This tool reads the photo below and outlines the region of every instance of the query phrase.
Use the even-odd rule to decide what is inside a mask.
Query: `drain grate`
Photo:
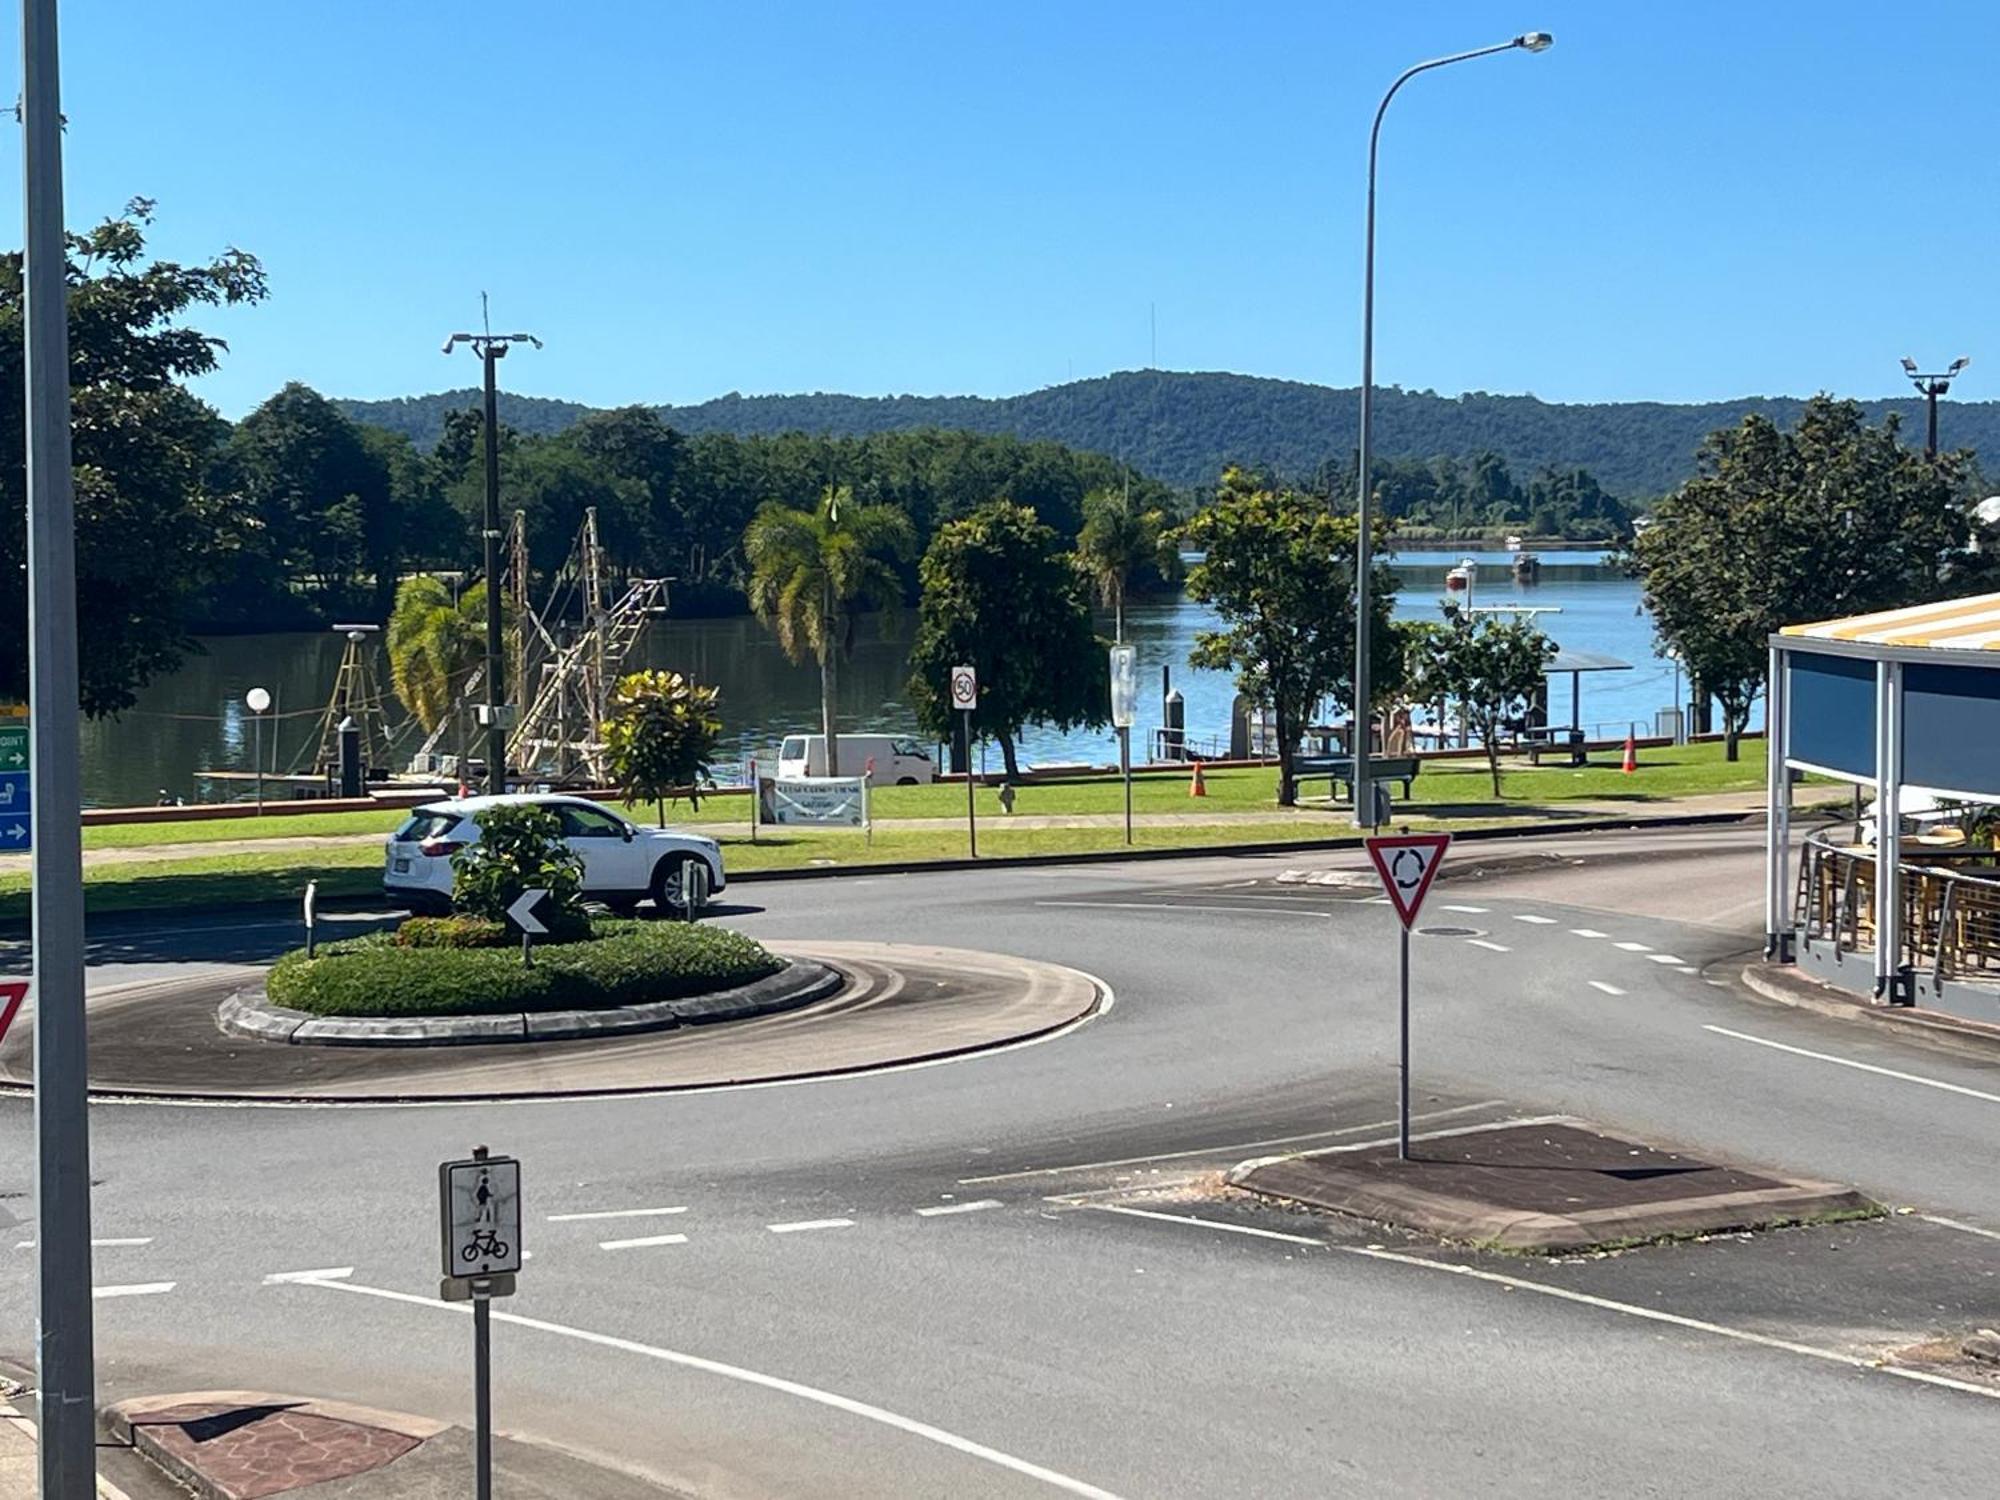
[[[1421,935],[1447,937],[1469,937],[1479,935],[1480,929],[1458,926],[1430,926],[1418,929]]]

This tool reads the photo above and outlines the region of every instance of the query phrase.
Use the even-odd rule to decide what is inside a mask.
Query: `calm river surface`
[[[248,796],[249,787],[200,778],[203,769],[250,770],[255,734],[242,698],[251,686],[265,686],[276,700],[264,726],[266,765],[281,773],[310,760],[344,642],[328,633],[209,638],[178,672],[152,685],[126,716],[84,726],[84,792],[90,806],[150,804],[164,791],[192,802]],[[1406,551],[1394,558],[1402,583],[1397,613],[1406,618],[1435,618],[1445,572],[1467,554],[1480,561],[1475,602],[1550,606],[1560,612],[1539,616],[1542,627],[1561,645],[1603,652],[1633,664],[1631,670],[1584,677],[1580,717],[1609,735],[1636,721],[1644,733],[1657,710],[1673,703],[1673,666],[1653,654],[1651,623],[1640,607],[1637,583],[1602,566],[1600,553],[1545,553],[1539,585],[1516,585],[1504,554]],[[650,664],[677,669],[721,688],[727,761],[768,752],[784,732],[818,728],[817,672],[788,662],[767,631],[749,618],[658,622],[642,648]],[[1140,648],[1140,719],[1132,742],[1139,758],[1160,721],[1160,675],[1163,665],[1187,700],[1187,729],[1194,738],[1226,737],[1234,685],[1226,674],[1195,671],[1186,662],[1196,633],[1216,624],[1209,610],[1184,599],[1140,604],[1127,611],[1128,633]],[[915,723],[902,698],[912,614],[905,613],[900,638],[883,639],[869,622],[841,684],[842,729],[912,731]],[[1115,761],[1116,737],[1108,729],[1065,734],[1030,730],[1023,746],[1024,762]],[[1555,687],[1553,713],[1567,719],[1567,682]]]

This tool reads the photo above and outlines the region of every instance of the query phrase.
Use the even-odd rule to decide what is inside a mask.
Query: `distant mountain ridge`
[[[657,407],[665,421],[687,433],[773,434],[793,430],[849,436],[935,426],[1050,440],[1127,459],[1144,472],[1171,484],[1205,488],[1228,463],[1267,464],[1286,474],[1306,474],[1330,458],[1350,462],[1358,420],[1358,390],[1226,373],[1146,370],[1075,381],[1012,397],[859,397],[826,393],[745,397],[734,393],[694,405]],[[1804,402],[1794,397],[1752,397],[1705,403],[1548,403],[1533,397],[1469,393],[1456,397],[1386,387],[1376,394],[1376,444],[1384,458],[1466,457],[1493,450],[1523,479],[1545,466],[1587,469],[1612,493],[1631,498],[1660,494],[1690,477],[1702,437],[1755,411],[1789,426]],[[471,389],[418,397],[337,403],[352,419],[406,433],[422,448],[435,444],[448,411],[478,405]],[[1943,446],[2000,452],[2000,402],[1944,402],[1939,410]],[[579,403],[501,393],[501,421],[529,434],[560,432],[594,410]],[[1922,442],[1923,401],[1914,397],[1863,402],[1872,422],[1892,411],[1901,414],[1906,441]]]

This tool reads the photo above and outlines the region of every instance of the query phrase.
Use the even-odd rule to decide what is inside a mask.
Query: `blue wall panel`
[[[2000,796],[2000,660],[1990,666],[1954,666],[1911,663],[1904,668],[1904,726],[1903,777],[1906,783],[1945,791]]]
[[[1788,664],[1789,755],[1791,759],[1870,780],[1875,776],[1875,708],[1876,670],[1873,661],[1837,655],[1816,655],[1789,648],[1784,658]]]

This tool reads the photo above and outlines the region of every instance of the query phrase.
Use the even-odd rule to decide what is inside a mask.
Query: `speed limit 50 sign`
[[[960,711],[971,711],[976,709],[978,701],[977,677],[975,668],[970,665],[962,665],[951,668],[950,679],[951,708]]]

